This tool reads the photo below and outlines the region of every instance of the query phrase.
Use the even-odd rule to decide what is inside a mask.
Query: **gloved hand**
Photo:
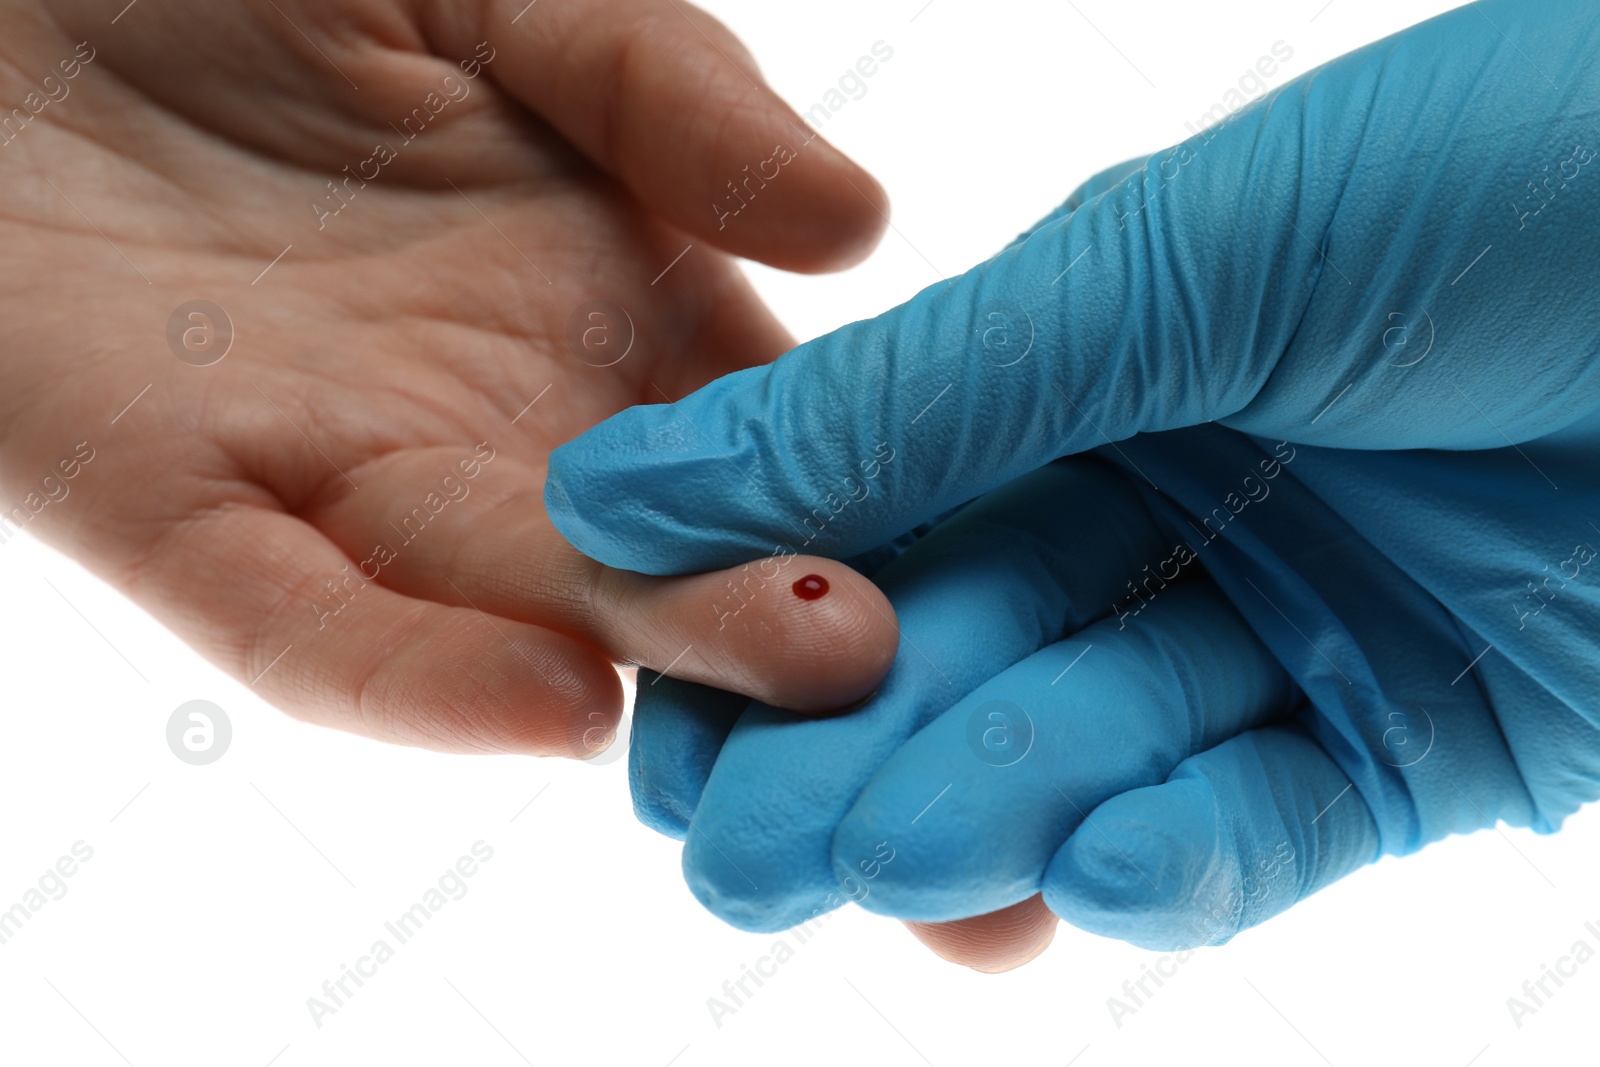
[[[834,864],[864,883],[866,906],[917,919],[955,919],[1043,892],[1051,907],[1077,924],[1156,947],[1225,939],[1366,861],[1499,820],[1547,831],[1600,790],[1593,573],[1600,419],[1600,307],[1568,293],[1600,267],[1592,167],[1600,135],[1582,110],[1600,80],[1594,56],[1600,13],[1573,2],[1524,7],[1490,0],[1425,23],[1315,70],[1060,212],[993,261],[886,314],[806,344],[767,367],[730,375],[670,408],[632,408],[554,454],[547,497],[554,523],[581,549],[614,566],[667,574],[724,565],[783,545],[847,557],[1055,457],[1094,448],[1143,488],[1076,484],[1090,466],[1051,467],[944,523],[881,575],[904,630],[899,660],[875,702],[854,717],[773,727],[784,715],[752,708],[729,736],[697,804],[694,792],[732,703],[700,712],[664,811],[695,812],[685,866],[698,895],[736,925],[767,929],[793,922],[836,887]],[[994,698],[1026,710],[1039,748],[1008,768],[991,767],[969,742],[970,719]],[[871,769],[935,715],[864,790]],[[1192,592],[1173,579],[1204,569]],[[1239,677],[1207,674],[1211,656]],[[1290,721],[1262,726],[1301,699]]]

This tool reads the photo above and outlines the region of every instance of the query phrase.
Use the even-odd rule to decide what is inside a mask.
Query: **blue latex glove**
[[[1120,587],[1107,617],[997,674],[912,737],[874,776],[843,819],[831,843],[837,877],[861,877],[856,857],[885,840],[897,855],[871,882],[862,906],[907,919],[942,920],[989,912],[1041,891],[1050,909],[1080,927],[1162,950],[1224,941],[1384,853],[1405,854],[1443,836],[1504,822],[1551,831],[1577,806],[1600,795],[1600,738],[1592,723],[1599,687],[1592,654],[1600,600],[1576,579],[1518,634],[1516,612],[1470,620],[1446,605],[1492,601],[1506,563],[1548,538],[1550,489],[1521,477],[1514,450],[1475,454],[1371,453],[1276,445],[1214,425],[1136,438],[1098,453],[1137,486],[1163,546],[1133,577],[1140,596]],[[1599,504],[1594,467],[1600,448],[1600,417],[1566,439],[1523,447],[1582,507]],[[1397,519],[1395,498],[1430,482],[1433,492]],[[986,708],[1002,712],[990,750],[973,730],[988,721]],[[1492,493],[1438,491],[1477,482],[1499,487]],[[1074,583],[1096,581],[1075,567]]]
[[[1599,83],[1600,13],[1583,4],[1483,2],[1420,25],[1307,74],[1050,222],[997,259],[884,315],[802,346],[773,365],[728,377],[672,407],[629,410],[554,454],[547,497],[555,524],[581,548],[611,565],[664,573],[725,566],[787,544],[845,557],[1057,456],[1120,440],[1103,455],[1140,478],[1150,536],[1232,520],[1196,555],[1249,630],[1168,614],[1223,609],[1216,592],[1143,609],[1165,648],[1121,650],[1141,619],[1098,622],[1127,676],[1087,669],[1099,644],[1066,677],[1138,722],[1144,748],[1118,733],[1044,734],[1038,759],[992,769],[948,725],[990,686],[1007,695],[1023,670],[1112,608],[1072,598],[1105,578],[1055,572],[1037,560],[1133,508],[1103,488],[1033,496],[1034,549],[973,543],[940,562],[932,534],[889,568],[912,572],[894,599],[908,642],[879,700],[852,718],[797,725],[757,708],[730,734],[697,806],[684,864],[701,898],[740,926],[781,926],[826,888],[819,864],[857,871],[859,845],[893,840],[882,820],[903,814],[907,847],[876,869],[866,904],[914,918],[950,918],[1007,904],[1042,884],[1051,907],[1075,922],[1151,945],[1191,941],[1194,907],[1227,901],[1226,937],[1367,860],[1500,819],[1548,830],[1597,791],[1595,528],[1600,309],[1583,289],[1597,277],[1596,130],[1584,112]],[[1307,701],[1291,725],[1260,727],[1272,708],[1186,677],[1146,679],[1138,672],[1181,662],[1195,631],[1226,642],[1228,660],[1266,678],[1265,647]],[[1006,774],[963,808],[967,835],[908,806],[918,773],[940,790],[964,752],[968,774]],[[1113,588],[1144,580],[1174,555],[1123,530],[1133,561],[1093,544]],[[1239,508],[1266,441],[1297,442],[1268,499]],[[1041,808],[1027,780],[1059,773],[1072,817]],[[861,764],[879,765],[903,738],[943,711],[858,797]],[[1152,709],[1182,710],[1183,737],[1149,736]],[[1002,828],[1016,818],[1035,829],[1014,849]],[[1071,821],[1100,803],[1091,828],[1074,836]],[[843,819],[823,852],[813,828]],[[920,657],[922,628],[948,642]],[[1065,699],[1045,692],[1033,720]],[[884,447],[896,458],[864,475]]]

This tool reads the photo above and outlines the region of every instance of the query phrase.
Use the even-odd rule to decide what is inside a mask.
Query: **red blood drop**
[[[829,591],[829,583],[819,575],[808,575],[796,581],[791,588],[797,597],[807,601],[819,599]]]

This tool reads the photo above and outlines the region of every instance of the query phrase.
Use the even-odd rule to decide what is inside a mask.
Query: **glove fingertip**
[[[590,522],[590,511],[580,502],[593,497],[593,492],[585,487],[585,470],[594,468],[597,439],[586,438],[557,447],[549,456],[544,496],[546,514],[557,531],[579,551],[610,566],[632,569],[618,553],[627,554],[616,538],[608,536],[606,528]],[[592,436],[600,433],[597,429],[590,431]]]
[[[634,812],[643,824],[669,837],[684,841],[717,755],[747,701],[739,695],[665,676],[645,668],[640,668],[628,753],[629,785]]]
[[[686,811],[673,795],[653,788],[647,768],[643,764],[639,749],[635,746],[629,752],[629,776],[632,805],[636,818],[648,828],[680,842],[686,839],[692,811]]]
[[[1226,942],[1239,928],[1238,865],[1222,845],[1213,794],[1205,781],[1187,780],[1134,790],[1112,798],[1097,808],[1057,853],[1043,877],[1044,902],[1062,919],[1082,929],[1154,950],[1168,951]]]

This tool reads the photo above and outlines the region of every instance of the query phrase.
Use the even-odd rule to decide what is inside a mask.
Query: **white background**
[[[1156,955],[1063,928],[1043,959],[1008,976],[981,976],[937,962],[898,925],[851,909],[837,914],[735,1014],[714,1024],[705,1001],[777,940],[733,931],[702,910],[680,882],[678,845],[632,822],[622,759],[598,767],[524,758],[451,757],[385,746],[292,722],[204,663],[135,608],[61,557],[22,537],[0,547],[4,725],[0,910],[12,904],[79,839],[94,855],[0,952],[0,1061],[33,1064],[542,1064],[1104,1064],[1178,1062],[1487,1065],[1587,1059],[1600,962],[1587,966],[1518,1030],[1505,999],[1600,926],[1600,814],[1586,809],[1558,836],[1486,832],[1373,866],[1225,947],[1202,951],[1119,1028],[1106,1003]],[[894,229],[868,264],[836,278],[791,278],[756,268],[756,280],[799,337],[872,314],[986,257],[1101,167],[1173,142],[1280,39],[1295,53],[1274,84],[1452,5],[1421,0],[1240,0],[1155,7],[1112,0],[768,3],[724,0],[708,5],[748,41],[774,85],[804,112],[880,39],[895,53],[826,127],[827,135],[877,173],[894,199]],[[305,1006],[480,838],[495,851],[456,899],[318,1029]],[[232,749],[214,766],[189,767],[168,752],[163,729],[174,707],[195,697],[217,701],[234,722]]]

